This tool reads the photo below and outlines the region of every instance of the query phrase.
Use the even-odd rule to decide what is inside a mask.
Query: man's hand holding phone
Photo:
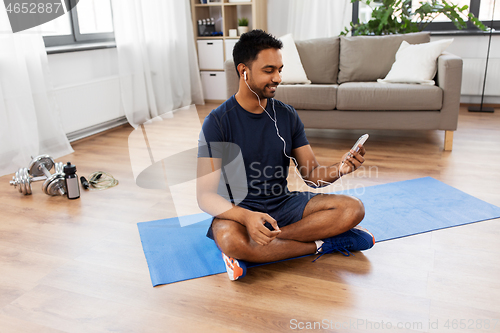
[[[365,143],[369,136],[368,134],[363,134],[353,146],[350,151],[343,156],[340,164],[339,171],[339,177],[352,172],[359,168],[365,161],[364,156],[366,152],[363,144]]]

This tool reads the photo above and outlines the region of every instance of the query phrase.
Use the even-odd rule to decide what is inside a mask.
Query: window
[[[46,46],[57,46],[114,41],[111,0],[56,0],[61,2],[68,8],[72,8],[72,10],[61,16],[40,26]]]
[[[482,0],[481,5],[479,9],[479,19],[484,22],[491,22],[492,17],[497,21],[500,21],[500,4],[496,4],[494,11],[494,16],[492,16],[493,13],[493,9],[495,0]]]
[[[495,0],[449,0],[448,2],[461,6],[466,5],[470,6],[467,12],[470,12],[480,19],[487,27],[490,27],[492,18],[494,4]],[[458,30],[448,18],[444,15],[440,15],[434,19],[434,21],[424,30],[429,31],[456,31]],[[355,2],[353,5],[353,23],[362,22],[367,22],[371,17],[371,8],[360,2]],[[494,18],[493,29],[500,30],[500,3],[494,8]],[[421,2],[426,0],[412,0],[412,9],[415,9],[419,7]],[[461,30],[474,31],[479,31],[472,23],[468,22],[467,29]]]
[[[451,0],[449,2],[460,7],[462,7],[466,5],[469,6],[469,8],[463,14],[468,15],[470,11],[470,5],[471,0]],[[444,14],[440,14],[435,18],[433,22],[451,22]],[[420,7],[421,3],[421,1],[412,1],[412,11],[414,11]]]

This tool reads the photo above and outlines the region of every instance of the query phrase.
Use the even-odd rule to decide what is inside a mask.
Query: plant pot
[[[238,32],[240,36],[245,33],[248,32],[248,26],[238,26]]]

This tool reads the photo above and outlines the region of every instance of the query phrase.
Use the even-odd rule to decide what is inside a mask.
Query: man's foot
[[[228,275],[230,280],[234,281],[244,277],[246,274],[246,265],[242,260],[238,260],[230,257],[222,253],[222,257],[224,261]]]
[[[370,249],[375,243],[375,238],[369,231],[364,228],[360,226],[356,226],[348,231],[338,235],[324,239],[323,244],[318,250],[320,255],[336,252],[340,252],[347,256],[350,254],[350,251],[360,251]]]

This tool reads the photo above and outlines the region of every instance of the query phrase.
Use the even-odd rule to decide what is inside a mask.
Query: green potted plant
[[[249,22],[247,18],[243,17],[239,19],[238,20],[238,32],[240,36],[244,33],[248,32],[248,26]]]
[[[416,10],[412,11],[412,0],[351,0],[352,3],[359,1],[369,6],[374,5],[370,20],[368,22],[355,24],[351,22],[350,27],[345,28],[341,35],[347,35],[350,31],[354,35],[373,35],[400,34],[423,31],[438,15],[442,14],[449,18],[454,25],[459,29],[463,29],[467,27],[467,17],[476,27],[484,31],[488,29],[471,13],[466,14],[467,5],[461,6],[453,4],[444,0],[439,0],[421,1],[420,6]]]

